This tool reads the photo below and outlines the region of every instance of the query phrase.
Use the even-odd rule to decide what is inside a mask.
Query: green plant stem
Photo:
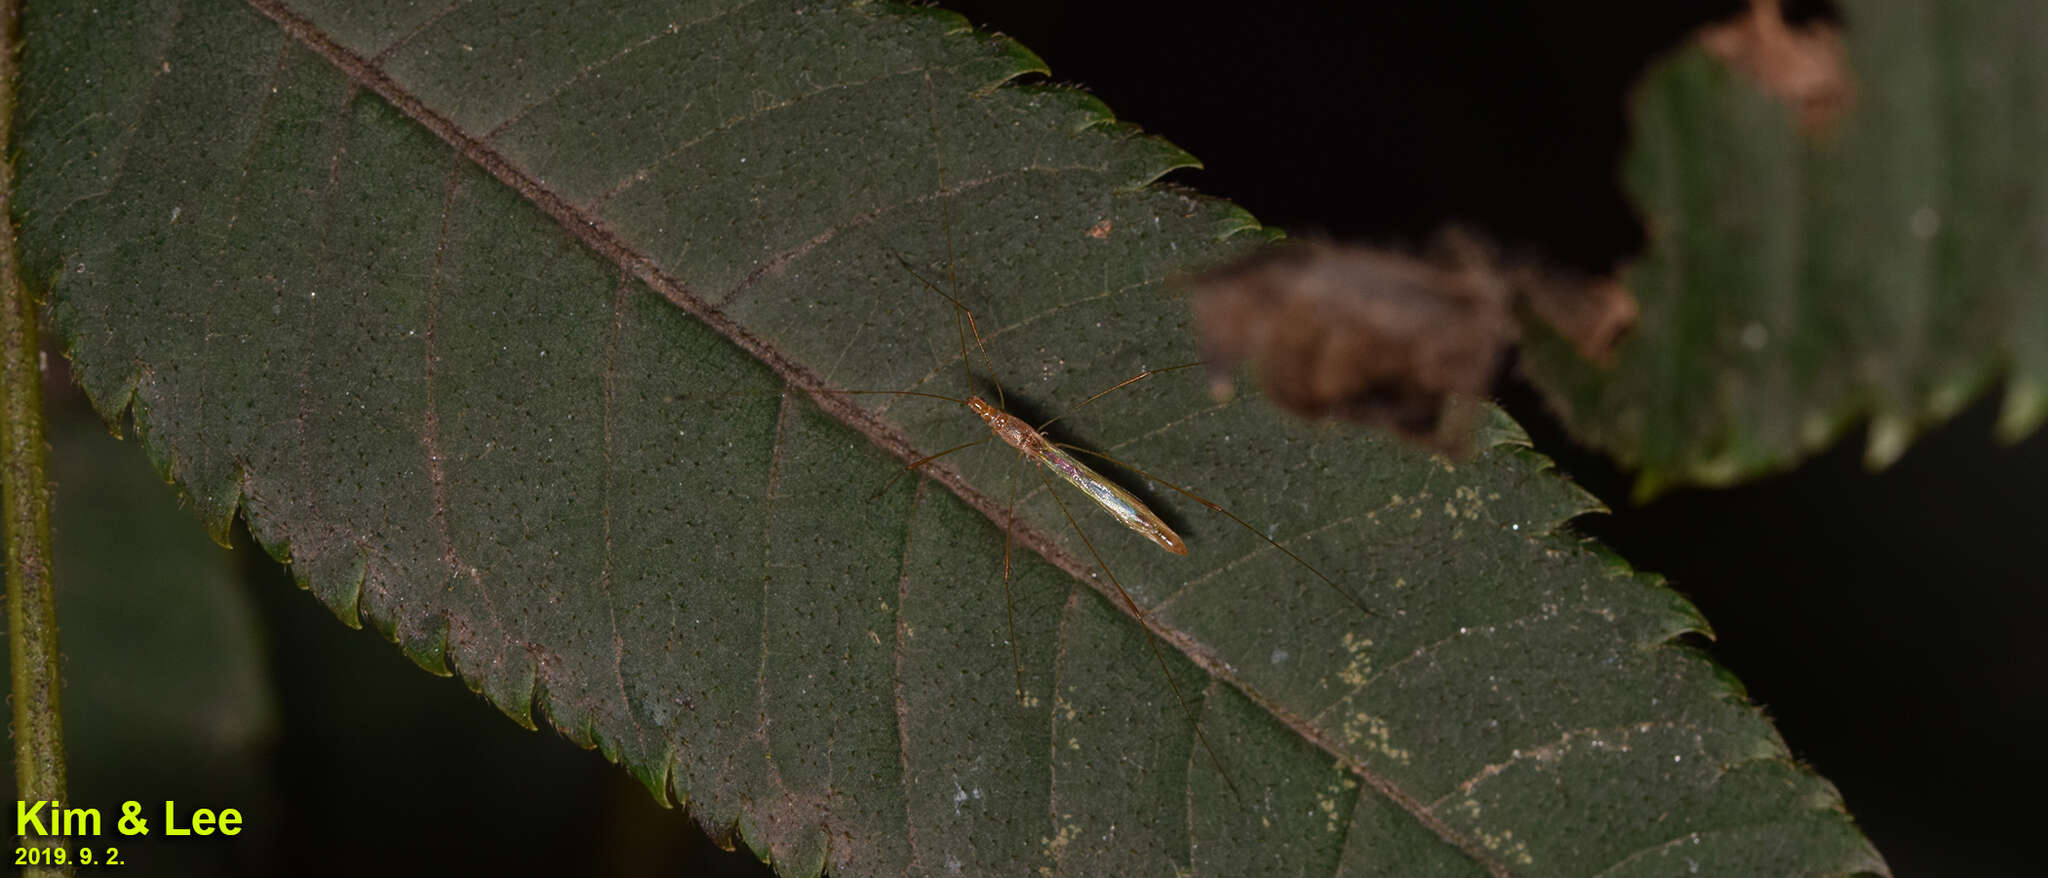
[[[0,153],[0,356],[0,393],[0,461],[0,492],[6,549],[6,580],[17,795],[22,801],[64,800],[66,781],[61,715],[59,650],[54,601],[45,438],[42,417],[40,354],[36,300],[21,283],[12,217],[11,125],[15,91],[18,2],[0,0],[0,144],[8,148]],[[49,849],[63,844],[62,838],[22,837],[23,846]],[[29,875],[69,874],[70,868],[38,866],[27,869]]]

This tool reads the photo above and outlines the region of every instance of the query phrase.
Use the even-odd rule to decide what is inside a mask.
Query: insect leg
[[[1016,676],[1016,691],[1020,705],[1026,703],[1021,670],[1021,658],[1017,641],[1011,583],[1011,553],[1012,549],[1018,476],[1027,456],[1020,450],[1017,457],[1017,464],[1012,471],[1010,481],[1010,499],[1004,530],[1003,581],[1006,614],[1008,625],[1010,647],[1013,654],[1013,666]]]
[[[871,498],[880,495],[899,478],[922,467],[926,464],[937,459],[958,451],[984,444],[994,438],[992,434],[972,442],[965,443],[925,457],[915,461],[898,471],[871,494]]]
[[[1109,580],[1127,607],[1134,615],[1145,635],[1151,651],[1202,747],[1208,754],[1226,785],[1239,800],[1243,797],[1221,759],[1210,743],[1180,686],[1165,661],[1156,636],[1149,625],[1150,617],[1135,602],[1119,582],[1083,530],[1079,526],[1041,469],[1039,477],[1076,534],[1080,537],[1098,566]]]

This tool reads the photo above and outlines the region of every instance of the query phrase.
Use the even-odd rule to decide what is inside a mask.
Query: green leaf
[[[2014,440],[2034,430],[2048,414],[2048,247],[2048,163],[2048,63],[2038,49],[2048,37],[2048,18],[2029,0],[1959,3],[1843,0],[1850,64],[1860,95],[1834,132],[1803,137],[1792,110],[1693,46],[1651,71],[1634,102],[1635,133],[1626,177],[1650,227],[1652,245],[1626,279],[1642,301],[1642,322],[1608,369],[1581,362],[1557,339],[1538,340],[1524,362],[1575,433],[1642,469],[1642,490],[1683,482],[1725,483],[1787,466],[1868,419],[1870,462],[1887,465],[1925,427],[1946,418],[2004,378],[2003,436]]]
[[[971,306],[1011,408],[1041,418],[1139,371],[1193,360],[1185,311],[1166,281],[1263,236],[1242,211],[1150,182],[1191,159],[1072,90],[1010,82],[1041,67],[1029,53],[938,11],[891,6],[735,3],[674,10],[459,5],[444,15],[264,1],[100,11],[87,4],[37,4],[28,17],[21,220],[32,276],[48,278],[77,375],[109,418],[131,405],[147,451],[218,534],[241,507],[254,533],[345,621],[368,620],[427,669],[455,673],[510,714],[597,747],[716,831],[728,828],[786,873],[1372,874],[1831,873],[1884,870],[1826,782],[1794,764],[1775,732],[1703,656],[1676,641],[1705,625],[1679,597],[1577,543],[1561,524],[1592,506],[1501,421],[1478,459],[1452,464],[1374,437],[1293,426],[1253,399],[1217,406],[1184,371],[1138,383],[1062,419],[1054,434],[1183,483],[1255,524],[1370,604],[1369,617],[1259,538],[1167,490],[1130,481],[1190,541],[1189,557],[1170,556],[1071,500],[1087,544],[1028,470],[1007,540],[1014,454],[972,448],[897,479],[906,461],[988,435],[960,406],[926,398],[820,393],[831,388],[974,392],[952,306],[917,281],[906,262]],[[1228,779],[1211,764],[1107,572],[1138,602]],[[1014,545],[1015,667],[1005,610],[1005,545]]]

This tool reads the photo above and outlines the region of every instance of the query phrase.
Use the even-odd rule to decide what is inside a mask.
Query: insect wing
[[[1180,537],[1139,499],[1056,446],[1046,441],[1034,453],[1045,465],[1084,493],[1121,523],[1151,540],[1168,551],[1184,556],[1188,551]]]

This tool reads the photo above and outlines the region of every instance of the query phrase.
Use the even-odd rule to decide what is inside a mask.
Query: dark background
[[[1629,474],[1563,438],[1530,392],[1510,382],[1502,398],[1567,472],[1615,509],[1575,523],[1696,600],[1719,635],[1710,648],[1774,719],[1796,755],[1839,785],[1852,812],[1901,875],[2040,874],[2031,854],[2037,809],[2021,801],[2048,781],[2041,730],[2048,722],[2048,643],[2037,633],[2048,610],[2032,549],[2048,531],[2048,438],[2002,447],[1989,438],[1996,404],[1987,400],[1923,439],[1885,473],[1863,471],[1857,434],[1792,472],[1729,491],[1677,493],[1640,508],[1628,502]],[[1195,4],[1191,3],[950,2],[980,25],[1013,35],[1050,63],[1055,81],[1083,84],[1129,119],[1199,155],[1208,167],[1170,179],[1239,202],[1270,225],[1349,238],[1418,240],[1453,218],[1587,269],[1614,266],[1642,246],[1642,231],[1614,180],[1625,132],[1624,95],[1640,66],[1734,3],[1590,4],[1451,2],[1405,4]],[[260,653],[275,706],[275,744],[233,784],[218,779],[204,789],[258,805],[275,831],[261,843],[187,843],[153,861],[208,872],[327,874],[558,870],[572,874],[766,874],[748,854],[719,852],[677,811],[663,811],[623,772],[551,734],[524,732],[452,681],[424,675],[377,635],[344,629],[238,532],[242,589],[268,635]],[[74,799],[89,803],[132,795],[133,775],[74,766]],[[1823,6],[1792,4],[1795,15],[1829,14]],[[107,450],[134,464],[133,444]]]

